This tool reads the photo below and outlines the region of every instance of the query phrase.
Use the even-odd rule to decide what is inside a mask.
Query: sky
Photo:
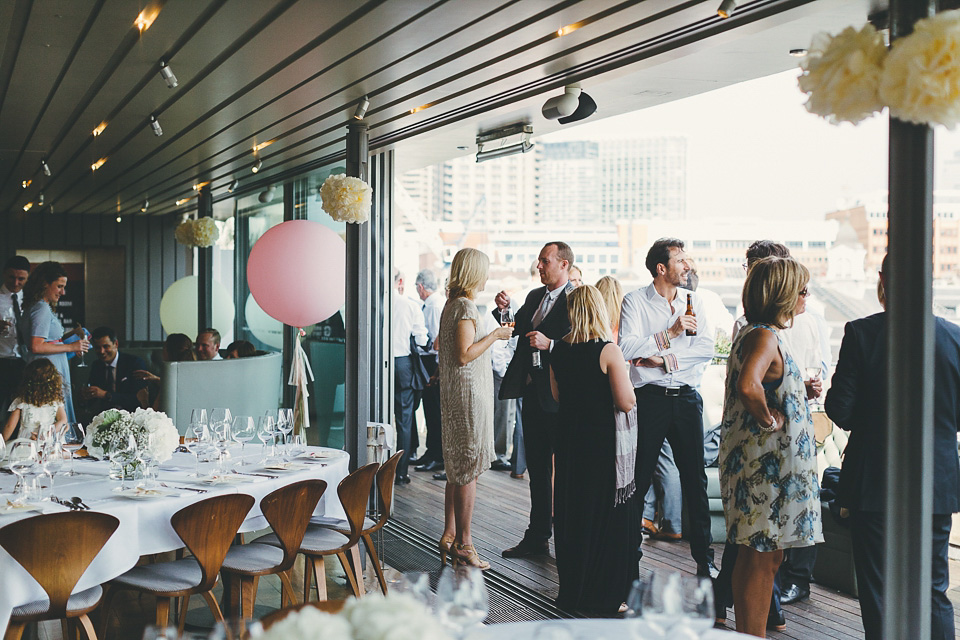
[[[655,107],[601,120],[541,137],[544,142],[622,137],[628,132],[680,133],[687,136],[687,212],[689,218],[782,216],[794,219],[823,219],[823,214],[886,190],[888,120],[885,112],[855,126],[847,123],[837,126],[807,112],[803,105],[807,97],[797,88],[798,71],[793,70]],[[937,157],[960,150],[960,133],[949,133],[940,127],[937,132]]]

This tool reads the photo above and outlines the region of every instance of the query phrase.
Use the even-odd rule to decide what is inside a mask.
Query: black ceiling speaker
[[[595,113],[597,109],[597,105],[594,99],[584,92],[580,91],[579,102],[578,106],[574,112],[568,116],[558,118],[559,124],[566,124],[582,120],[590,116]]]

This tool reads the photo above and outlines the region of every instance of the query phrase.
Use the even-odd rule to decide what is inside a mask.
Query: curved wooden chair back
[[[298,553],[311,516],[327,487],[327,482],[318,478],[295,483],[276,490],[261,499],[260,506],[262,512],[282,545],[284,556],[280,571],[285,571],[292,566]]]
[[[202,572],[202,579],[197,592],[212,590],[223,561],[239,529],[255,502],[252,496],[244,494],[227,494],[208,498],[190,505],[176,512],[171,518],[171,525],[199,564]]]
[[[324,612],[333,614],[340,612],[343,608],[346,601],[343,599],[335,599],[333,600],[313,601],[294,605],[274,611],[260,619],[260,623],[265,631],[288,616],[301,610],[306,607],[312,607]]]
[[[62,618],[66,616],[66,607],[71,593],[87,568],[119,526],[119,520],[112,515],[89,511],[73,511],[71,512],[39,515],[12,523],[0,529],[0,546],[34,578],[48,595],[50,602],[49,614],[51,619]]]
[[[371,463],[356,470],[341,481],[338,487],[338,495],[350,526],[351,533],[346,548],[352,547],[358,542],[363,532],[363,525],[373,481],[378,468],[378,463]]]
[[[381,466],[376,475],[376,481],[378,489],[379,499],[380,516],[377,523],[365,533],[371,533],[376,531],[383,527],[390,515],[392,507],[392,501],[396,471],[400,458],[403,454],[405,450],[399,450]]]

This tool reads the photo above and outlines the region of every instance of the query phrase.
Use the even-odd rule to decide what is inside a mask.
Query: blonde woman
[[[719,458],[720,484],[727,529],[727,544],[739,545],[732,582],[737,631],[765,638],[773,581],[783,557],[783,549],[810,546],[822,541],[816,455],[812,420],[806,401],[808,391],[799,367],[785,346],[780,331],[792,324],[794,316],[804,313],[809,271],[795,259],[770,256],[752,265],[743,288],[742,300],[747,323],[736,336],[728,361]]]
[[[620,313],[622,302],[624,295],[623,288],[617,279],[612,276],[605,276],[597,282],[596,287],[602,296],[604,303],[610,322],[612,341],[616,344],[619,329],[620,319]]]
[[[477,249],[461,249],[454,257],[448,283],[448,299],[442,311],[438,335],[439,377],[442,420],[442,443],[447,483],[445,490],[444,512],[445,522],[444,532],[438,544],[443,562],[451,554],[454,563],[488,569],[490,565],[479,558],[472,541],[471,524],[476,494],[476,478],[489,467],[494,458],[493,437],[493,381],[490,348],[496,340],[508,340],[513,334],[513,327],[501,327],[485,335],[479,312],[474,301],[486,284],[490,259]]]
[[[559,421],[555,452],[554,519],[556,558],[559,577],[558,606],[566,610],[604,616],[614,616],[628,595],[632,583],[638,576],[638,548],[640,536],[635,500],[631,495],[634,462],[622,460],[618,454],[614,409],[630,412],[636,401],[621,349],[613,342],[604,299],[596,286],[582,285],[567,295],[567,310],[572,330],[567,336],[555,342],[551,356],[550,373],[551,391],[559,406]],[[618,466],[626,466],[629,473],[622,489],[618,482]]]

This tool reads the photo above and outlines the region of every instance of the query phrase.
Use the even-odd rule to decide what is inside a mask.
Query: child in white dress
[[[43,427],[55,426],[59,429],[66,425],[67,421],[63,398],[63,389],[61,375],[50,361],[42,357],[27,364],[15,398],[9,407],[10,414],[1,436],[6,443],[20,424],[19,438],[37,439],[39,430]]]

